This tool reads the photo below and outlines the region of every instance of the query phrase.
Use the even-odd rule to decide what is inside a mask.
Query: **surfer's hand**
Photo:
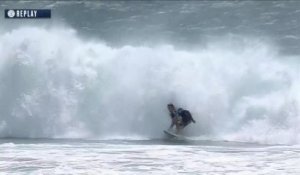
[[[196,121],[194,120],[191,122],[196,123]]]

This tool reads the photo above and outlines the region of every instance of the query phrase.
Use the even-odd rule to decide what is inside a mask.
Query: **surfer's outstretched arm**
[[[173,128],[174,126],[175,124],[176,126],[176,122],[175,118],[172,118],[172,122],[169,128],[169,130]]]
[[[193,118],[192,116],[191,119],[194,124],[195,123],[197,122],[193,119]]]

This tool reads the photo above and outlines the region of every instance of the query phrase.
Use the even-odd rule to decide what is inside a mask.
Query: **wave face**
[[[5,1],[0,6],[0,10],[12,8],[44,8],[53,9],[51,20],[10,20],[0,17],[0,106],[0,137],[45,138],[141,139],[163,138],[162,130],[171,124],[165,104],[171,103],[190,110],[197,122],[184,130],[193,139],[211,139],[266,143],[300,144],[300,136],[298,127],[300,123],[299,111],[300,89],[299,78],[300,72],[299,51],[300,41],[300,2],[292,1],[287,2],[275,1],[217,1],[213,2],[207,1],[200,2],[194,1],[129,1],[96,2],[88,1],[69,2],[43,1],[39,2]]]
[[[202,137],[266,143],[300,143],[299,127],[300,121],[299,111],[300,93],[300,64],[296,57],[282,55],[277,52],[277,48],[269,41],[230,35],[207,42],[206,46],[194,50],[179,49],[169,44],[158,45],[153,47],[147,46],[140,47],[134,46],[110,47],[105,42],[84,40],[77,35],[74,29],[67,27],[58,27],[47,29],[40,27],[21,27],[1,34],[0,39],[0,137],[49,138],[127,138],[131,137],[142,138],[160,138],[163,130],[171,124],[165,104],[172,102],[176,105],[189,109],[197,122],[186,130],[187,134],[197,137]]]

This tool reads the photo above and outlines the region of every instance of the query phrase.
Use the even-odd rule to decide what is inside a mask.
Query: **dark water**
[[[48,8],[52,9],[52,20],[42,22],[43,25],[49,26],[61,24],[70,26],[78,31],[80,36],[87,36],[92,39],[95,38],[103,40],[110,45],[115,46],[130,45],[156,45],[160,44],[171,43],[180,48],[197,48],[200,46],[205,46],[209,40],[217,40],[225,36],[231,35],[233,36],[238,35],[259,38],[263,40],[271,40],[279,45],[281,53],[290,54],[299,54],[300,38],[300,1],[271,1],[268,0],[264,1],[147,1],[59,1],[48,1],[36,2],[24,1],[17,2],[1,1],[1,9],[8,8]],[[14,28],[15,26],[36,24],[40,25],[41,21],[22,21],[21,25],[18,20],[13,22],[1,19],[4,28]]]

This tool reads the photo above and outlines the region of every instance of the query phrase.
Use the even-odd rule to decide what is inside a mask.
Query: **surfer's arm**
[[[172,122],[169,128],[170,129],[174,128],[173,127],[176,123],[176,122],[175,118],[172,118]]]
[[[193,118],[192,116],[191,119],[194,124],[195,123],[197,122],[193,119]]]

